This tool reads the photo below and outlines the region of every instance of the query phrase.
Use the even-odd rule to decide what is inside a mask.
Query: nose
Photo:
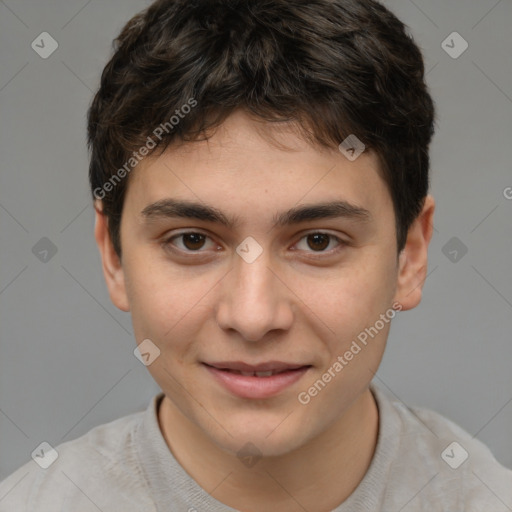
[[[245,340],[254,342],[265,339],[267,334],[274,330],[289,330],[293,322],[293,293],[286,285],[282,277],[274,270],[270,266],[268,251],[264,251],[256,260],[251,263],[246,262],[243,258],[237,256],[234,260],[234,267],[222,281],[221,297],[216,312],[218,325],[223,329],[237,331]]]

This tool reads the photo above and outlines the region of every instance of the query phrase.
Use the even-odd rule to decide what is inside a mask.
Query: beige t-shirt
[[[58,457],[46,470],[31,460],[0,483],[0,512],[235,512],[235,510],[214,499],[189,476],[172,455],[166,444],[158,425],[157,411],[163,392],[152,399],[146,411],[132,414],[93,429],[80,438],[56,446]],[[512,512],[512,471],[500,465],[486,446],[449,420],[430,410],[408,407],[391,399],[372,383],[371,388],[379,409],[379,435],[375,453],[367,473],[351,496],[332,512]],[[43,453],[41,460],[52,455]]]

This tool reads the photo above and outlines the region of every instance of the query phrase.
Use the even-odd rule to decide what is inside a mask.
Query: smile
[[[251,371],[229,368],[219,368],[207,364],[203,364],[209,373],[220,385],[231,393],[242,398],[257,399],[269,398],[278,394],[299,381],[308,371],[312,365],[300,366],[302,367],[256,371]]]

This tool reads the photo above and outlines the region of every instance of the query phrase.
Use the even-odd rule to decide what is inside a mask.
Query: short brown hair
[[[158,0],[127,23],[114,41],[114,54],[103,70],[101,83],[88,112],[88,144],[91,154],[89,177],[93,197],[101,199],[115,250],[121,256],[120,221],[128,179],[123,179],[136,163],[134,153],[146,145],[146,153],[166,149],[173,140],[189,141],[207,138],[206,132],[222,123],[236,109],[244,109],[250,114],[266,121],[288,121],[297,123],[306,141],[336,148],[349,134],[354,134],[378,155],[383,177],[389,189],[395,212],[398,253],[404,247],[409,227],[421,211],[429,186],[429,144],[434,133],[435,107],[425,83],[422,54],[402,22],[375,0]]]

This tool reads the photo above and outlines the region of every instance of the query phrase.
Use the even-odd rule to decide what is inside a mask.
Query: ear
[[[101,209],[101,203],[98,199],[94,204],[95,212],[95,228],[94,233],[102,261],[103,272],[111,300],[115,306],[125,312],[129,312],[129,303],[126,291],[124,273],[120,259],[113,246],[108,228],[108,219]]]
[[[428,246],[432,236],[433,228],[433,218],[435,207],[435,202],[432,196],[427,195],[421,212],[411,226],[408,232],[406,243],[399,256],[399,267],[397,281],[397,288],[395,296],[395,301],[399,302],[402,306],[401,310],[408,310],[414,308],[420,303],[422,296],[422,289],[427,275],[428,253]]]

